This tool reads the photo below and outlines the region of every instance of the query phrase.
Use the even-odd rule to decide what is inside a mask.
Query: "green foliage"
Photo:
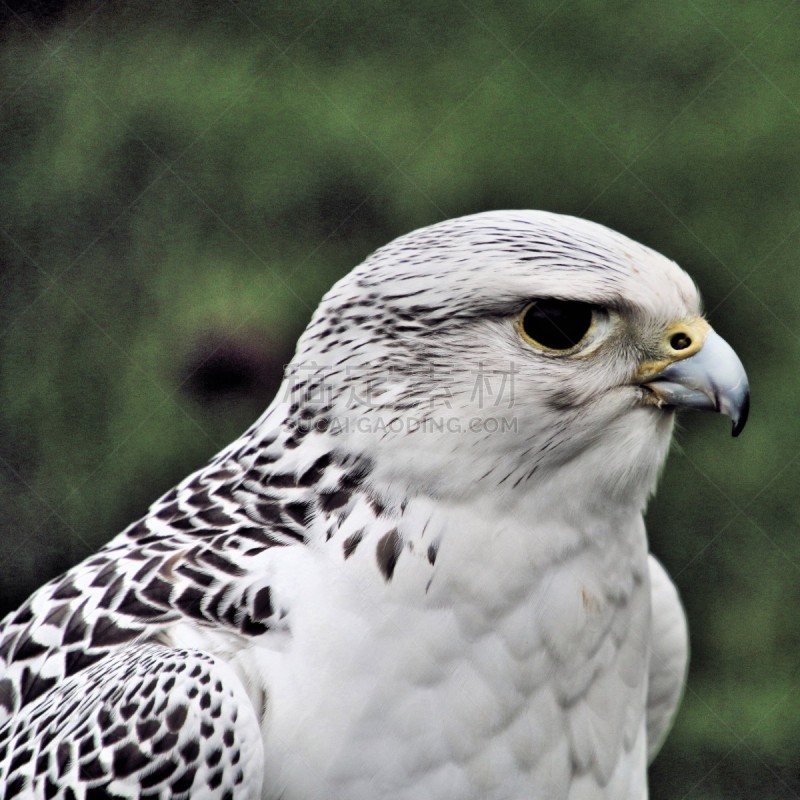
[[[673,4],[580,1],[490,3],[476,0],[398,5],[345,2],[154,3],[77,4],[45,24],[28,15],[10,19],[0,48],[0,125],[2,280],[0,405],[1,601],[9,609],[37,585],[90,552],[145,509],[151,500],[241,431],[269,401],[267,390],[204,404],[187,390],[192,355],[206,336],[229,336],[272,354],[278,370],[325,288],[373,249],[399,233],[446,217],[496,207],[536,207],[585,216],[612,226],[675,258],[691,272],[703,291],[711,321],[739,352],[751,376],[755,406],[742,439],[730,441],[720,417],[687,416],[648,520],[653,546],[681,587],[692,626],[693,662],[687,695],[674,732],[653,770],[653,798],[796,797],[800,790],[794,762],[800,719],[797,713],[800,544],[796,492],[799,429],[793,422],[800,337],[800,273],[797,269],[800,114],[799,7],[787,0],[744,5],[705,0]]]

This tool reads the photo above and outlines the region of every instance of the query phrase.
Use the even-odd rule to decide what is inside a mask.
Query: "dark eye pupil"
[[[592,321],[592,308],[590,304],[574,301],[540,300],[532,304],[523,317],[522,326],[526,334],[537,343],[554,350],[568,350],[578,344],[588,331]]]

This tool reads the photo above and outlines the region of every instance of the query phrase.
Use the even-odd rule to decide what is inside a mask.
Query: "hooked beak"
[[[721,412],[732,419],[732,436],[737,437],[744,427],[749,413],[749,383],[742,363],[730,345],[712,329],[708,329],[701,348],[690,357],[672,362],[657,374],[640,385],[654,394],[658,405],[676,408],[688,408]]]

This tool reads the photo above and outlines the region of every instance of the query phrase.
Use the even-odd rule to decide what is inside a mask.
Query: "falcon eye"
[[[592,326],[595,307],[590,304],[577,301],[568,301],[552,299],[541,299],[533,302],[524,310],[519,320],[519,327],[524,338],[531,344],[545,350],[566,351],[573,349],[582,341]]]

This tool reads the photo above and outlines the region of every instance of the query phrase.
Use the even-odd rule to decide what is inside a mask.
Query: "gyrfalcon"
[[[105,547],[38,591],[0,625],[0,776],[5,798],[179,798],[295,800],[645,800],[646,770],[673,719],[686,671],[688,634],[675,587],[649,551],[642,517],[670,444],[675,409],[687,407],[720,411],[732,418],[734,436],[745,426],[749,399],[747,377],[733,349],[704,321],[694,282],[674,262],[598,224],[545,212],[500,210],[446,221],[401,237],[375,253],[329,290],[302,336],[277,398],[247,432],[167,494]]]

